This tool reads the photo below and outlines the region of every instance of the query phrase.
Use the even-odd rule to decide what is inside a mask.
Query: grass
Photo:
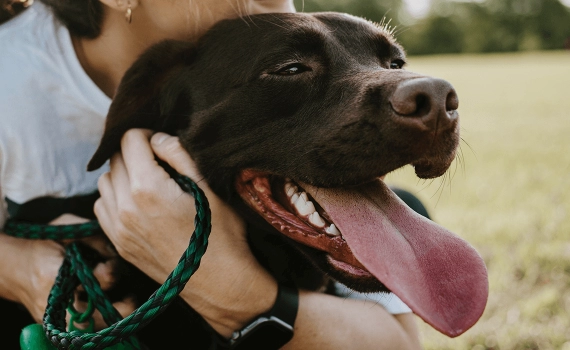
[[[439,333],[419,320],[421,335],[425,349],[481,350],[486,349],[555,349],[570,350],[570,52],[538,52],[517,54],[414,57],[409,58],[409,70],[447,79],[455,86],[460,99],[461,131],[463,140],[460,155],[444,178],[431,181],[418,180],[410,167],[389,174],[387,181],[410,190],[424,201],[436,221],[469,241],[483,256],[489,272],[490,293],[486,309],[480,321],[463,335],[452,339]]]

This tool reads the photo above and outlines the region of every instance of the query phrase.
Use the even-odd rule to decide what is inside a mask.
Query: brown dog
[[[280,280],[291,280],[303,287],[319,287],[328,275],[358,291],[391,290],[407,303],[414,312],[443,333],[453,336],[463,333],[477,321],[485,307],[488,290],[486,267],[474,249],[455,235],[412,211],[383,184],[378,178],[407,164],[413,165],[420,178],[438,177],[446,171],[454,158],[459,139],[458,100],[456,93],[448,82],[404,71],[405,54],[386,28],[349,15],[334,13],[313,14],[268,14],[221,22],[208,32],[198,44],[168,41],[158,44],[143,55],[126,74],[111,107],[101,145],[88,166],[90,170],[100,167],[120,146],[120,138],[129,128],[145,128],[177,134],[213,190],[246,217],[251,226],[250,241],[260,261]]]

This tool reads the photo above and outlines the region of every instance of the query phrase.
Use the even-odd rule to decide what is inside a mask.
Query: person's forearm
[[[381,350],[382,349],[421,349],[412,313],[401,319],[390,314],[381,306],[371,301],[338,297],[316,292],[300,290],[299,295],[299,308],[294,327],[295,331],[293,339],[282,349],[348,349],[352,348]],[[273,291],[277,283],[271,279],[261,282],[258,278],[259,285],[240,292],[232,291],[226,294],[230,297],[224,302],[218,299],[212,301],[191,294],[191,282],[181,295],[223,337],[228,338],[233,331],[241,329],[255,317],[271,308],[275,298]],[[237,302],[234,298],[237,294],[243,299]],[[247,284],[237,283],[236,287],[242,286]]]
[[[295,325],[295,331],[293,339],[281,349],[285,350],[294,349],[372,349],[376,350],[387,349],[420,349],[417,333],[410,335],[398,320],[381,306],[371,301],[337,297],[315,292],[300,291],[299,309]]]
[[[276,280],[266,271],[251,263],[251,273],[245,274],[238,272],[227,274],[207,270],[207,264],[202,264],[205,268],[200,268],[190,280],[180,295],[186,302],[206,320],[215,331],[223,337],[229,339],[233,332],[243,328],[259,315],[269,311],[275,302],[278,288]],[[206,254],[203,259],[209,259]]]
[[[419,331],[417,323],[419,319],[416,315],[410,312],[410,313],[397,314],[393,315],[403,328],[412,342],[415,347],[414,349],[423,349],[419,335]]]
[[[9,236],[2,232],[0,232],[0,297],[17,302],[21,302],[19,295],[19,288],[20,282],[17,278],[19,274],[14,272],[18,271],[21,273],[22,264],[25,264],[26,258],[22,251],[24,251],[25,240]]]

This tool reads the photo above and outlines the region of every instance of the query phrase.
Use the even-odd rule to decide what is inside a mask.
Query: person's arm
[[[0,232],[0,297],[23,305],[37,323],[41,323],[46,309],[48,296],[54,283],[60,267],[63,261],[64,251],[63,245],[51,240],[39,240],[15,238]],[[94,274],[101,284],[103,290],[107,290],[113,285],[115,278],[113,273],[114,265],[113,259],[98,264],[94,270]],[[136,306],[132,300],[126,299],[113,304],[121,314],[125,316],[132,312]],[[98,312],[94,314],[95,328],[101,329],[107,326]],[[84,310],[87,305],[79,300],[74,306],[79,310]],[[94,246],[103,248],[102,242],[97,242],[100,238],[91,240]]]
[[[123,138],[121,145],[122,153],[111,158],[111,170],[99,179],[100,198],[95,205],[95,212],[104,230],[122,256],[158,282],[162,283],[175,266],[186,248],[193,230],[194,202],[191,196],[185,194],[153,158],[155,154],[168,163],[177,171],[190,177],[203,189],[209,200],[212,213],[212,229],[207,250],[196,273],[192,276],[180,296],[204,318],[220,335],[229,338],[233,331],[241,329],[250,321],[271,308],[276,298],[277,283],[254,258],[247,243],[244,223],[228,205],[215,196],[201,178],[193,162],[180,145],[177,138],[161,134],[154,135],[149,143],[151,132],[147,130],[129,130]],[[407,317],[394,317],[380,306],[321,293],[301,290],[294,337],[283,349],[345,349],[349,348],[368,349],[420,349],[417,333]]]
[[[63,248],[54,242],[35,241],[16,238],[0,233],[0,297],[5,299],[23,304],[37,321],[41,320],[45,307],[45,302],[51,287],[49,280],[50,276],[54,276],[51,285],[63,260]],[[36,264],[37,257],[41,257],[43,264]]]
[[[417,332],[408,333],[399,320],[389,313],[380,305],[367,303],[357,299],[347,299],[314,292],[301,292],[299,312],[295,324],[295,333],[293,339],[282,349],[421,349]]]
[[[53,241],[31,240],[12,237],[5,234],[2,229],[8,217],[0,185],[0,298],[23,304],[37,322],[41,321],[46,305],[47,298],[63,259],[64,250],[62,246]]]
[[[41,323],[46,309],[48,296],[54,283],[64,256],[64,248],[60,243],[50,240],[43,240],[16,238],[0,232],[0,298],[19,303],[25,307],[36,322]],[[108,242],[102,236],[85,239],[82,241],[100,252],[106,260],[95,266],[94,273],[104,291],[111,288],[116,279],[113,272],[117,254],[106,248]],[[126,299],[113,304],[121,314],[125,316],[132,312],[136,306],[133,300]],[[86,220],[68,214],[64,214],[50,223],[54,225],[78,223]],[[106,325],[99,312],[94,313],[95,329],[103,329]],[[74,306],[79,310],[85,310],[86,303],[78,301]],[[5,220],[5,212],[1,212],[0,217],[0,227],[3,227]]]

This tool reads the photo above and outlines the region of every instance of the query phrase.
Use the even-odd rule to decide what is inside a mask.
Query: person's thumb
[[[196,182],[202,180],[203,176],[199,173],[193,160],[192,160],[187,152],[181,145],[178,137],[159,132],[153,135],[151,139],[151,146],[156,156],[170,165],[175,170],[179,173],[189,177]]]

